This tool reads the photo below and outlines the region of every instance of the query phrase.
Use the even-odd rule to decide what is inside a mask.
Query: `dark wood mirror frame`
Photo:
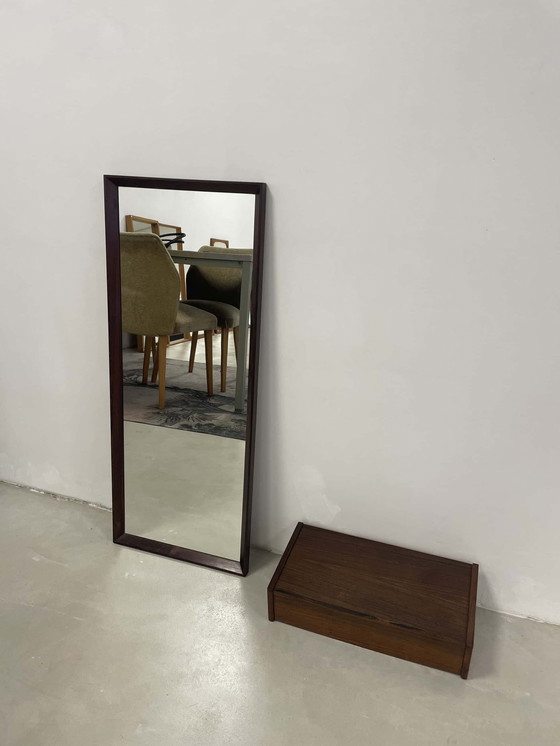
[[[244,576],[249,568],[251,513],[255,441],[256,405],[259,344],[266,190],[265,183],[191,180],[110,175],[104,175],[109,337],[112,479],[113,541],[118,544]],[[119,187],[251,194],[255,196],[253,267],[250,307],[251,329],[249,351],[246,440],[240,551],[240,561],[225,558],[126,533],[125,528],[125,500],[122,339],[120,269]]]

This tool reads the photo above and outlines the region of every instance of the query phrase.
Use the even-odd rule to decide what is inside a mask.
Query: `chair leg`
[[[234,327],[233,330],[234,345],[235,349],[236,361],[237,361],[238,346],[239,334],[239,327]]]
[[[212,330],[204,330],[206,365],[207,385],[208,395],[213,396],[213,357],[212,338],[213,334]]]
[[[221,333],[221,391],[226,392],[227,376],[227,359],[228,351],[229,329],[225,328],[222,328]]]
[[[162,409],[165,405],[165,394],[166,372],[166,354],[169,337],[165,336],[160,336],[158,346],[159,370],[159,408]]]
[[[198,336],[198,331],[193,331],[191,334],[191,343],[188,373],[193,372]]]
[[[151,343],[153,338],[149,337],[146,337],[146,341],[144,347],[143,369],[142,380],[142,384],[147,384],[149,367],[150,359],[150,355],[152,351],[152,345]]]
[[[158,373],[159,367],[159,363],[158,346],[156,343],[155,336],[152,339],[152,345],[153,365],[151,381],[154,384],[157,380]]]

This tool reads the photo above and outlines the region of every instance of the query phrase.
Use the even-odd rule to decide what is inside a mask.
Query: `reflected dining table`
[[[235,397],[235,412],[243,412],[245,408],[247,360],[250,302],[253,254],[234,254],[176,250],[167,249],[174,263],[181,265],[190,265],[226,268],[241,269],[240,310],[240,318],[237,351],[237,367]]]

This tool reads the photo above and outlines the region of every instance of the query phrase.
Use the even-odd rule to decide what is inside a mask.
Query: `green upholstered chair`
[[[192,332],[195,340],[199,331],[204,331],[206,352],[206,366],[208,395],[213,395],[212,334],[219,321],[214,314],[179,301],[180,279],[174,264],[159,236],[149,233],[122,232],[120,236],[122,325],[125,332],[146,336],[143,370],[143,383],[147,382],[150,352],[154,352],[153,382],[159,373],[159,408],[163,408],[165,401],[166,348],[171,334]],[[155,355],[155,341],[158,337],[158,351]]]
[[[237,347],[240,312],[241,270],[236,268],[206,267],[191,265],[187,273],[186,281],[187,301],[190,305],[213,314],[218,318],[217,328],[221,328],[221,390],[226,391],[227,360],[229,331],[233,330],[234,341],[237,354]],[[198,250],[202,253],[251,254],[253,249],[234,249],[205,245]],[[193,338],[189,363],[189,373],[193,368],[197,340]]]

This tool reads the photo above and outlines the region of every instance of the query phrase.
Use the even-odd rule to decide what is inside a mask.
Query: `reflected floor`
[[[179,429],[244,440],[246,436],[246,413],[235,412],[235,387],[236,367],[228,366],[227,387],[225,392],[220,391],[220,366],[214,366],[214,396],[207,397],[206,366],[196,360],[193,373],[188,373],[188,361],[168,354],[166,378],[166,406],[161,410],[158,406],[158,384],[142,384],[142,370],[143,354],[133,349],[125,349],[123,353],[123,370],[124,376],[123,399],[125,420]],[[184,356],[190,344],[170,346],[169,351],[174,351],[174,347],[179,347]]]
[[[125,421],[125,462],[126,532],[239,561],[240,547],[245,443],[240,440]]]

